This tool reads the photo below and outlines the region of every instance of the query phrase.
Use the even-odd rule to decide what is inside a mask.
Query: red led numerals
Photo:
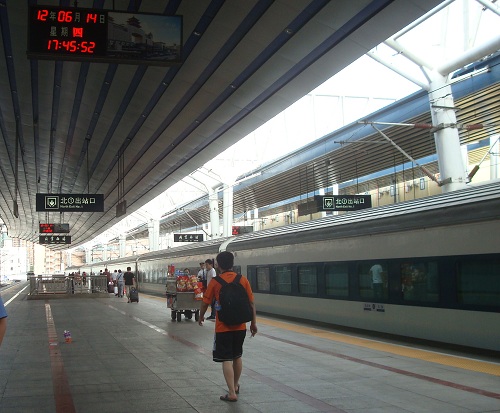
[[[60,22],[64,22],[69,23],[73,21],[73,12],[71,11],[59,10],[57,16],[57,21]]]
[[[46,21],[49,13],[50,12],[46,9],[41,9],[43,10],[38,10],[37,16],[37,20],[44,21]]]

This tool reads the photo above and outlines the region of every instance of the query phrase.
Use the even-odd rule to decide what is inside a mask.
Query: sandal
[[[240,386],[239,383],[235,390],[235,393],[238,394],[239,394],[240,388]]]
[[[237,399],[233,399],[229,398],[229,395],[227,394],[223,396],[220,396],[220,400],[230,402],[236,402],[239,400]]]

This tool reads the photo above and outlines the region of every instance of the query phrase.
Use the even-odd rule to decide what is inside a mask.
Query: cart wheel
[[[171,320],[174,321],[176,320],[176,311],[172,310],[171,313]]]
[[[199,311],[195,311],[195,321],[199,321]]]
[[[180,322],[181,320],[181,312],[177,312],[176,318],[177,316],[177,321]]]
[[[185,317],[188,319],[192,319],[192,311],[190,310],[186,310],[185,313]]]

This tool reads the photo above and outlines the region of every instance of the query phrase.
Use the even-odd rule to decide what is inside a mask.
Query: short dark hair
[[[209,264],[213,266],[213,260],[211,259],[207,259],[206,258],[205,263]]]
[[[217,255],[216,260],[220,269],[224,270],[228,270],[232,268],[234,264],[234,256],[231,252],[227,251],[222,251],[224,252],[221,252]]]
[[[131,271],[131,267],[127,267],[127,271]]]

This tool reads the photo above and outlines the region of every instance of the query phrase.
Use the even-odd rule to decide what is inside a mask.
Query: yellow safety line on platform
[[[258,323],[280,328],[300,333],[324,338],[330,340],[372,349],[415,359],[423,360],[429,362],[483,373],[496,376],[500,376],[500,364],[476,360],[429,351],[417,349],[400,345],[391,344],[357,337],[304,326],[296,325],[259,316]],[[153,297],[162,300],[166,298]]]
[[[430,351],[423,350],[361,338],[344,334],[336,333],[327,331],[288,323],[269,319],[268,318],[258,317],[258,323],[280,328],[296,332],[323,338],[330,340],[372,349],[411,358],[423,360],[430,362],[493,375],[500,376],[500,364],[493,363],[469,359]]]

